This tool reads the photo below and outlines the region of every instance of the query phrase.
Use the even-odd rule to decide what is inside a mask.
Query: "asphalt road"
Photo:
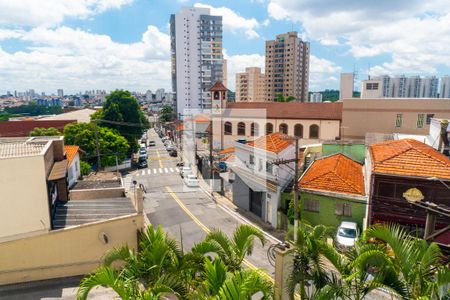
[[[128,188],[132,186],[131,182],[135,180],[146,187],[146,191],[144,203],[144,210],[150,222],[156,226],[160,225],[172,236],[182,243],[185,250],[190,250],[194,245],[202,240],[211,229],[218,229],[230,236],[238,225],[246,222],[243,218],[215,203],[207,193],[201,188],[189,188],[184,185],[176,164],[180,159],[170,157],[159,137],[151,129],[148,134],[148,140],[156,141],[156,146],[148,148],[148,167],[133,172],[126,177],[125,182]],[[269,237],[264,248],[259,242],[255,242],[255,248],[244,264],[248,267],[262,269],[272,278],[274,274],[274,267],[267,261],[267,249],[269,245],[278,242]]]

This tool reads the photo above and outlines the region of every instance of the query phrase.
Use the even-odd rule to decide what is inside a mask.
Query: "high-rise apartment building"
[[[439,97],[442,98],[450,98],[450,76],[445,76],[441,78],[440,86],[440,90]]]
[[[420,97],[427,98],[437,98],[438,96],[438,91],[439,79],[435,76],[430,76],[422,79],[421,84],[420,93]]]
[[[261,71],[261,68],[255,67],[249,67],[245,69],[245,72],[239,73],[236,74],[236,102],[261,102],[266,101],[265,76]]]
[[[308,42],[302,41],[298,36],[297,32],[287,32],[289,33],[277,35],[275,40],[266,41],[266,55],[265,62],[267,101],[274,101],[277,94],[281,93],[286,97],[291,96],[295,97],[296,101],[304,102],[308,101],[309,65],[310,46]]]
[[[158,89],[157,89],[155,93],[155,101],[158,102],[162,102],[165,97],[165,90],[162,88]]]
[[[405,97],[413,98],[417,98],[421,97],[420,93],[422,82],[422,78],[419,76],[415,76],[411,77],[408,77],[406,82],[407,96]]]
[[[59,97],[63,97],[64,95],[63,89],[57,89],[57,96]]]
[[[223,77],[222,82],[224,86],[228,88],[228,77],[227,70],[228,72],[227,63],[227,59],[223,59]]]
[[[172,88],[174,93],[176,93],[176,107],[179,118],[183,115],[184,109],[207,109],[211,108],[211,99],[209,89],[215,82],[223,80],[223,62],[222,39],[222,16],[210,16],[210,8],[202,8],[195,7],[191,8],[185,8],[170,17],[171,51],[172,73]]]
[[[404,76],[402,76],[398,77],[392,78],[392,82],[393,96],[395,98],[403,98],[408,97],[407,80],[408,79]]]

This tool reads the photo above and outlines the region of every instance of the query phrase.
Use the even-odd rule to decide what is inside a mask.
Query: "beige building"
[[[341,73],[340,78],[340,100],[343,99],[353,98],[354,82],[354,74],[352,73]]]
[[[223,79],[222,81],[225,87],[228,87],[228,75],[227,73],[228,71],[227,64],[228,66],[227,59],[223,59]]]
[[[342,103],[304,103],[292,102],[288,103],[268,102],[243,102],[239,103],[228,103],[221,117],[215,117],[213,121],[214,149],[223,149],[232,146],[236,140],[252,141],[258,137],[276,132],[280,132],[288,135],[300,137],[300,145],[302,146],[317,143],[324,140],[334,140],[339,137],[342,111]]]
[[[341,133],[344,139],[357,139],[364,138],[367,133],[382,133],[387,134],[398,133],[426,135],[429,131],[430,123],[432,118],[441,118],[446,119],[450,118],[450,99],[422,98],[418,99],[414,98],[403,99],[395,98],[369,99],[358,99],[345,99],[338,101],[343,103],[342,114],[342,129]]]
[[[245,72],[239,73],[236,74],[236,102],[261,102],[266,101],[265,78],[265,74],[261,73],[261,69],[257,67],[249,67],[245,69]]]
[[[274,101],[277,94],[282,94],[286,97],[291,96],[295,97],[296,101],[304,102],[308,101],[309,65],[310,47],[309,43],[301,40],[298,36],[297,32],[288,32],[288,33],[277,35],[275,40],[266,41],[266,55],[265,62],[267,101]]]

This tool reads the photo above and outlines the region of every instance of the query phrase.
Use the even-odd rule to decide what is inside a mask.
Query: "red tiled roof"
[[[64,150],[66,154],[67,162],[67,166],[70,166],[72,162],[79,150],[79,146],[69,145],[65,145],[64,148]]]
[[[339,193],[359,195],[365,195],[363,171],[362,165],[342,154],[339,153],[334,155],[316,160],[313,163],[304,174],[299,182],[299,187],[303,189],[307,189]]]
[[[220,151],[218,154],[222,155],[225,154],[234,153],[235,151],[235,147],[229,147],[227,148],[226,148]]]
[[[307,119],[330,120],[342,120],[342,102],[328,103],[312,103],[290,102],[286,103],[276,102],[239,102],[235,103],[227,103],[227,109],[266,109],[266,118],[273,119]]]
[[[450,159],[433,148],[423,143],[413,139],[404,139],[402,140],[388,141],[371,145],[370,150],[373,163],[373,172],[377,173],[421,177],[435,177],[445,179],[450,179]]]
[[[220,160],[222,161],[229,161],[234,160],[236,156],[234,155],[236,154],[231,154],[227,156],[225,156],[225,157]]]
[[[211,91],[227,91],[227,89],[223,84],[221,81],[216,81],[214,85],[208,90]]]
[[[286,140],[282,138],[286,137],[288,136],[278,132],[276,132],[259,138],[254,141],[248,142],[246,145],[264,150],[275,153],[279,153],[293,143],[293,140]]]
[[[42,128],[48,128],[53,127],[57,129],[63,133],[64,126],[70,123],[76,122],[76,120],[25,120],[23,121],[0,121],[0,137],[19,137],[28,136],[31,131],[37,127]]]

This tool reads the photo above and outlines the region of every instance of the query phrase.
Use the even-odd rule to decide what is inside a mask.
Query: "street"
[[[125,177],[124,182],[126,188],[133,188],[133,179],[139,184],[143,184],[146,189],[144,204],[144,210],[150,222],[155,226],[161,225],[168,233],[182,243],[185,250],[190,250],[193,245],[201,241],[211,229],[218,229],[231,236],[235,228],[240,224],[249,222],[213,201],[206,191],[201,188],[189,188],[184,185],[177,166],[178,158],[170,157],[158,135],[151,129],[148,133],[148,140],[156,141],[156,146],[148,148],[148,167],[134,171]],[[265,271],[272,277],[274,276],[274,268],[267,259],[267,249],[269,245],[278,241],[268,236],[266,244],[263,248],[259,242],[255,240],[255,247],[253,252],[244,263],[248,267],[261,269]]]

